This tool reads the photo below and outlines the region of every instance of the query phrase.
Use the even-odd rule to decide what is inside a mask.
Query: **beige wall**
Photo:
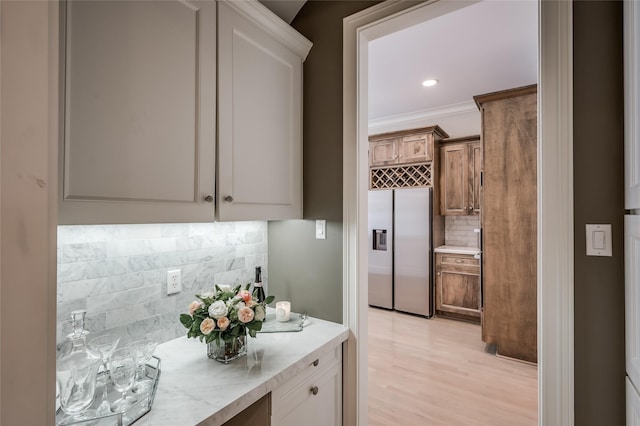
[[[292,309],[335,322],[342,322],[342,297],[343,293],[342,272],[342,112],[342,18],[374,5],[377,1],[312,1],[305,4],[291,25],[313,42],[313,46],[304,64],[303,138],[304,221],[269,222],[269,291],[278,299],[292,300]],[[327,240],[315,240],[315,219],[327,219]]]
[[[56,2],[34,1],[1,1],[0,6],[1,23],[0,67],[0,236],[0,345],[2,357],[0,367],[0,425],[53,425],[55,384],[55,303],[56,299],[55,262],[55,233],[57,218],[56,207],[57,116],[49,114],[57,110],[57,55],[55,49],[56,37],[50,38],[50,29],[55,29],[57,6]],[[48,56],[52,46],[54,55]]]
[[[575,293],[575,424],[580,426],[601,425],[623,425],[625,417],[624,358],[624,324],[623,217],[624,213],[623,122],[622,4],[617,1],[580,1],[574,3],[574,131]],[[613,257],[586,257],[585,252],[585,223],[612,223]]]

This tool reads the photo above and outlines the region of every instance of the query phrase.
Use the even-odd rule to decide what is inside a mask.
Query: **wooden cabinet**
[[[218,148],[219,163],[217,179],[218,215],[219,220],[250,220],[293,219],[302,217],[302,64],[312,44],[257,2],[238,1],[218,2],[219,23],[218,42],[219,133]]]
[[[483,303],[482,333],[484,342],[496,344],[498,354],[533,362],[537,360],[537,185],[537,110],[536,85],[473,97],[481,110],[482,130],[483,173],[481,226],[483,234],[482,258],[483,288]]]
[[[214,215],[216,111],[216,3],[195,1],[188,3],[170,0],[149,2],[69,1],[63,13],[66,44],[64,48],[64,123],[61,127],[59,224],[211,221]]]
[[[433,161],[435,144],[442,139],[449,136],[438,126],[427,127],[369,136],[369,163],[370,167],[386,166],[400,164],[407,164]]]
[[[482,161],[482,153],[479,135],[464,138],[450,139],[442,143],[439,149],[440,155],[439,181],[440,185],[440,209],[442,215],[478,215],[480,211],[480,185]]]
[[[302,371],[272,392],[272,414],[271,425],[276,426],[297,426],[301,425],[318,426],[338,426],[342,424],[342,347],[340,344],[330,352],[324,354],[312,362]]]
[[[473,255],[436,253],[435,307],[437,315],[466,319],[479,322],[481,313],[480,263],[479,259],[475,259]]]

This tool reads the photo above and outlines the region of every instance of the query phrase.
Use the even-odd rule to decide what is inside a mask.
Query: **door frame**
[[[538,425],[554,424],[574,425],[574,322],[573,145],[573,52],[572,1],[539,1],[538,94],[538,158],[537,173],[538,185],[537,284],[538,322]],[[343,30],[343,323],[350,328],[350,338],[345,346],[344,405],[344,424],[365,426],[367,422],[367,202],[368,140],[367,117],[367,45],[370,40],[472,3],[459,1],[453,2],[430,0],[420,4],[398,0],[389,0],[343,19]]]

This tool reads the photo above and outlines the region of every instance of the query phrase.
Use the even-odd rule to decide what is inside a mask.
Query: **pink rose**
[[[245,302],[251,301],[252,297],[251,293],[247,290],[241,290],[238,294],[239,297]]]
[[[225,316],[226,317],[222,317],[217,320],[217,325],[220,330],[223,331],[227,329],[230,323],[230,320]]]
[[[190,303],[189,308],[189,312],[192,316],[193,315],[195,311],[203,306],[203,303],[200,301],[194,301]]]
[[[243,307],[238,310],[238,318],[240,322],[245,323],[251,322],[254,318],[254,312],[251,308],[247,307]]]
[[[210,318],[206,318],[201,322],[200,327],[200,331],[205,335],[209,335],[215,328],[216,324],[214,320]]]

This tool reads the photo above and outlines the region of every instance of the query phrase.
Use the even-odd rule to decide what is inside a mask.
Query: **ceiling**
[[[370,42],[369,47],[369,133],[373,134],[439,124],[452,138],[480,133],[480,116],[472,96],[537,83],[537,0],[485,0]],[[259,0],[284,20],[290,23],[304,4],[306,0]],[[438,85],[428,88],[421,86],[422,81],[429,78],[440,80]]]
[[[472,96],[537,83],[537,4],[536,0],[500,1],[490,0],[476,3],[453,12],[375,40],[369,43],[369,134],[439,124],[452,138],[480,133],[480,117]],[[423,87],[421,82],[430,78],[440,81],[435,87]]]

